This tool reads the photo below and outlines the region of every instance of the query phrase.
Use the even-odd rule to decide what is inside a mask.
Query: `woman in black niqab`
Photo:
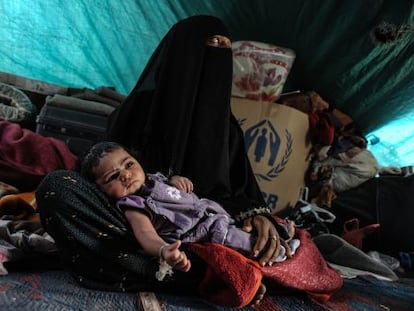
[[[219,48],[206,45],[208,38],[215,35],[229,36],[226,27],[219,19],[209,16],[197,16],[180,21],[169,31],[155,51],[133,90],[125,101],[111,117],[108,130],[109,139],[116,141],[137,152],[147,171],[160,171],[167,175],[176,174],[188,177],[193,181],[196,193],[203,197],[207,197],[219,201],[234,214],[238,212],[265,206],[263,198],[252,173],[250,165],[245,153],[242,132],[230,109],[230,102],[232,78],[232,50],[228,48]]]
[[[260,214],[270,215],[246,154],[242,131],[230,108],[233,62],[231,48],[213,47],[205,43],[213,36],[229,37],[227,29],[220,19],[210,16],[195,16],[183,20],[174,25],[165,36],[153,54],[133,90],[120,107],[116,109],[110,118],[108,128],[108,139],[122,144],[137,154],[147,171],[155,172],[159,171],[168,176],[177,175],[186,176],[193,181],[195,192],[201,197],[205,197],[221,203],[226,210],[238,220],[248,220],[244,223],[248,231],[254,226],[258,231],[259,237],[257,248],[260,250],[273,241],[278,234],[273,224],[265,217],[253,217]],[[268,246],[268,251],[263,258],[265,262],[277,256],[278,240],[275,246]]]

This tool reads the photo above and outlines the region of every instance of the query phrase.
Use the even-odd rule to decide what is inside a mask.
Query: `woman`
[[[228,32],[224,24],[217,18],[210,16],[194,16],[181,21],[172,27],[156,49],[133,90],[125,101],[111,116],[108,129],[108,139],[120,143],[138,154],[138,158],[149,171],[159,171],[168,176],[175,175],[186,176],[194,182],[194,190],[200,197],[204,197],[217,201],[236,219],[242,223],[244,230],[249,232],[255,229],[259,236],[255,249],[262,265],[272,264],[278,256],[281,242],[277,229],[277,224],[273,223],[255,178],[245,151],[242,131],[230,108],[232,77],[232,50]]]
[[[245,152],[242,132],[230,109],[232,70],[232,53],[227,31],[222,22],[216,18],[207,16],[197,16],[183,20],[172,27],[155,51],[133,90],[125,101],[111,116],[108,127],[108,138],[122,144],[138,154],[138,158],[149,171],[159,171],[167,175],[180,175],[189,177],[194,182],[194,190],[198,195],[218,201],[233,216],[239,219],[245,231],[257,230],[258,238],[255,249],[262,265],[271,265],[279,255],[280,241],[277,226],[265,205]],[[205,262],[193,252],[187,252],[193,266],[188,272],[175,273],[172,280],[158,282],[154,276],[159,267],[157,259],[145,254],[136,241],[134,235],[123,214],[97,186],[87,181],[74,171],[56,171],[45,177],[35,193],[43,226],[55,240],[64,265],[83,286],[111,290],[128,291],[161,289],[176,290],[186,294],[197,292],[206,270]],[[243,303],[252,299],[251,293],[256,292],[260,283],[261,273],[254,265],[241,263],[248,259],[238,258],[241,264],[233,263],[245,280],[249,293]],[[254,279],[255,287],[250,291],[250,283],[246,278]],[[264,295],[258,290],[257,301]],[[251,269],[250,273],[244,273],[242,268]],[[182,245],[184,251],[192,246]],[[290,249],[285,245],[288,257]],[[238,302],[233,305],[243,305]]]

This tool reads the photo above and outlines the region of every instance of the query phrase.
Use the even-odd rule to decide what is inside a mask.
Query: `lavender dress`
[[[167,178],[158,172],[158,174],[148,175],[148,178],[154,181],[154,186],[143,191],[140,191],[139,195],[131,195],[120,199],[116,204],[122,209],[138,209],[147,214],[159,235],[167,242],[172,242],[179,239],[185,242],[213,242],[222,244],[245,253],[251,253],[255,240],[253,235],[245,232],[239,228],[235,226],[235,222],[225,210],[217,203],[208,199],[200,199],[195,193],[187,193],[167,184]]]

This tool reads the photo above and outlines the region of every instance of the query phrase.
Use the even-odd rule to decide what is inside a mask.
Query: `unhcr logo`
[[[254,168],[255,175],[259,181],[262,180],[270,181],[278,176],[285,169],[292,151],[293,140],[290,132],[286,128],[283,141],[276,129],[268,119],[264,119],[244,131],[244,136],[246,148],[252,162],[255,162]],[[282,151],[283,153],[282,157],[277,157]]]

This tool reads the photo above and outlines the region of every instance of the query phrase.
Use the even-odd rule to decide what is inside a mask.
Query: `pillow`
[[[233,54],[233,77],[232,96],[238,97],[242,97],[255,100],[273,102],[277,100],[281,94],[295,57],[294,51],[286,48],[279,47],[265,43],[250,41],[237,41],[232,44]]]
[[[11,122],[20,122],[29,119],[34,116],[37,111],[36,107],[32,103],[28,96],[18,89],[10,85],[6,84],[0,82],[0,119]]]

